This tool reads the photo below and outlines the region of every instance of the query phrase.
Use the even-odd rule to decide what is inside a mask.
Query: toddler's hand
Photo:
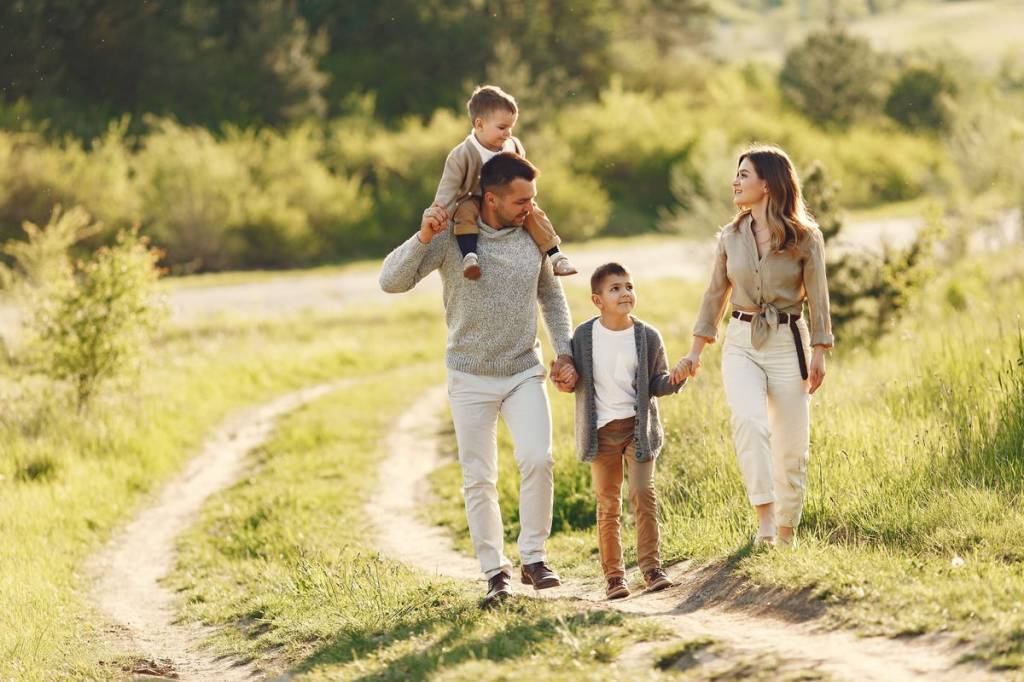
[[[440,210],[440,219],[444,221],[445,223],[450,222],[451,218],[445,208],[436,202],[431,205],[431,208],[436,208]]]

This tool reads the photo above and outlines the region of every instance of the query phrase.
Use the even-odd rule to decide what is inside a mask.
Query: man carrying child
[[[388,255],[380,272],[381,289],[392,294],[408,291],[435,269],[440,272],[448,333],[446,352],[449,397],[464,481],[465,508],[476,555],[489,584],[485,604],[509,596],[512,565],[504,553],[504,534],[496,486],[498,474],[496,432],[498,414],[504,418],[514,441],[514,454],[521,474],[519,547],[522,581],[539,589],[561,585],[558,575],[546,565],[545,543],[552,529],[553,473],[551,418],[537,332],[537,305],[538,301],[557,357],[551,371],[561,390],[571,390],[576,380],[570,343],[571,321],[566,299],[550,263],[523,227],[533,207],[538,170],[513,151],[496,154],[480,170],[482,200],[478,224],[480,244],[489,255],[487,271],[477,281],[463,277],[463,257],[442,208],[433,206],[425,210],[419,231]]]

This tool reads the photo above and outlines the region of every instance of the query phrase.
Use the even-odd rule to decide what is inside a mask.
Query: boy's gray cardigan
[[[669,381],[669,373],[664,346],[658,330],[632,317],[638,362],[635,383],[636,391],[635,453],[637,461],[647,461],[659,455],[664,439],[664,432],[660,421],[656,397],[669,395],[678,392],[684,384],[672,385]],[[578,376],[574,391],[576,399],[576,433],[577,453],[580,461],[593,461],[597,456],[597,419],[593,367],[593,326],[599,318],[595,317],[579,325],[573,334],[572,343],[573,359]]]

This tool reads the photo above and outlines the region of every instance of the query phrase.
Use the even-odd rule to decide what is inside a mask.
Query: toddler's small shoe
[[[574,267],[567,257],[558,253],[552,263],[554,275],[559,276],[565,276],[577,274],[578,270]]]
[[[472,280],[476,280],[480,278],[481,274],[481,269],[479,263],[479,259],[476,253],[470,252],[465,255],[463,259],[463,274],[465,278]]]
[[[630,592],[623,577],[616,576],[607,579],[606,595],[609,600],[621,599],[629,596]]]

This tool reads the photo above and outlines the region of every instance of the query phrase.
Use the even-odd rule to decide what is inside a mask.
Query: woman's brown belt
[[[779,323],[788,325],[792,332],[794,340],[802,379],[807,381],[808,377],[808,373],[805,354],[799,329],[796,322],[802,317],[798,314],[788,314],[781,311],[778,315]],[[732,311],[732,317],[749,323],[759,313],[746,313],[736,310]]]

